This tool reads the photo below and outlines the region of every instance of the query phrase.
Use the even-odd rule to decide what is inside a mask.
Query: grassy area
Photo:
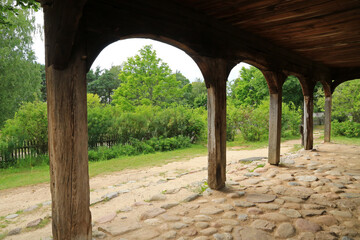
[[[97,175],[107,173],[124,170],[125,169],[131,169],[152,166],[156,166],[175,161],[185,160],[202,155],[206,155],[207,151],[205,146],[197,144],[198,145],[193,145],[189,148],[165,152],[159,152],[151,154],[142,155],[127,157],[123,157],[106,161],[94,162],[89,162],[89,174],[91,178]],[[46,164],[45,166],[38,166],[30,169],[26,168],[18,168],[0,169],[0,190],[5,189],[42,183],[49,182],[49,168]]]
[[[98,162],[91,162],[89,165],[89,173],[90,177],[105,173],[108,173],[116,171],[120,171],[126,169],[133,169],[137,168],[162,165],[171,162],[183,160],[189,160],[189,159],[197,156],[206,155],[207,151],[206,147],[202,145],[195,144],[189,148],[177,150],[166,152],[158,152],[151,154],[141,155],[130,157],[124,157]]]
[[[342,144],[355,145],[356,145],[360,146],[360,138],[350,138],[342,136],[331,136],[331,142]]]
[[[227,147],[231,148],[236,147],[241,147],[241,148],[237,150],[252,150],[262,148],[264,148],[268,146],[268,139],[263,140],[255,142],[248,142],[243,139],[244,138],[238,137],[240,138],[235,138],[235,140],[231,142],[227,142]],[[290,140],[298,139],[301,137],[299,136],[290,136],[292,137],[281,138],[281,142],[284,142]]]

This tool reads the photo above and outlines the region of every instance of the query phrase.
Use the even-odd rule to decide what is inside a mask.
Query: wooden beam
[[[82,60],[84,49],[78,49],[72,56],[66,68],[62,70],[57,70],[54,65],[46,66],[48,117],[49,148],[52,206],[52,231],[54,240],[84,239],[89,240],[92,238],[91,214],[89,209],[90,197],[88,167],[88,143],[87,120],[86,81],[86,61]]]
[[[268,71],[262,71],[265,77],[269,87],[270,97],[269,122],[269,142],[268,157],[268,161],[270,164],[277,165],[280,163],[280,154],[281,132],[281,127],[282,105],[282,86],[287,76],[280,72]]]
[[[67,0],[39,0],[42,4],[44,15],[45,46],[47,54],[46,55],[45,65],[49,66],[52,65],[56,69],[65,69],[71,57],[78,32],[80,22],[83,12],[83,8],[87,0],[79,0],[75,1]]]
[[[211,189],[220,189],[225,186],[226,176],[226,84],[227,78],[233,65],[231,65],[227,62],[221,59],[202,58],[197,60],[200,64],[200,68],[203,74],[208,91],[207,105],[208,111],[208,184]]]
[[[332,98],[331,96],[327,96],[326,98],[325,96],[325,111],[324,136],[324,141],[326,142],[330,142],[331,140],[331,116],[332,102]]]
[[[308,95],[304,95],[304,134],[303,132],[304,138],[304,148],[305,150],[309,150],[313,149],[313,95],[312,93]]]
[[[126,1],[124,0],[117,1],[111,0],[106,1],[102,0],[89,0],[85,8],[85,17],[87,24],[87,31],[96,34],[107,36],[113,40],[115,35],[119,39],[123,39],[128,37],[141,36],[150,37],[154,39],[167,42],[171,39],[171,43],[185,51],[191,56],[195,55],[213,58],[220,58],[238,62],[245,60],[254,61],[268,69],[276,68],[300,74],[305,74],[310,71],[317,65],[319,69],[326,67],[321,64],[301,56],[296,53],[280,47],[251,33],[221,22],[212,17],[193,10],[173,1],[157,0],[151,2],[143,0]],[[89,55],[97,55],[91,53],[92,49],[89,49]]]

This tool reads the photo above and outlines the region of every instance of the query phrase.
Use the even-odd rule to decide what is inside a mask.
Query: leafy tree
[[[260,70],[252,66],[248,68],[243,67],[240,71],[240,75],[230,86],[230,98],[234,103],[237,106],[243,105],[257,107],[269,94],[268,86],[265,79],[265,78]],[[282,91],[283,102],[287,104],[293,103],[297,108],[303,108],[303,96],[301,86],[299,80],[294,76],[288,76],[283,85]],[[317,89],[321,88],[321,84],[319,83],[315,85],[314,96],[314,102],[317,98]]]
[[[181,82],[176,79],[176,75],[172,74],[171,70],[167,64],[157,57],[155,49],[154,51],[151,45],[147,45],[140,49],[138,55],[128,58],[127,62],[124,63],[123,71],[118,75],[121,82],[120,87],[115,90],[113,97],[113,103],[119,105],[126,110],[130,110],[134,108],[134,106],[145,105],[152,105],[165,107],[172,103],[178,102],[181,97]]]
[[[332,105],[332,117],[341,121],[351,120],[355,122],[360,123],[360,79],[349,81],[343,83],[336,88],[333,94]]]
[[[21,15],[22,10],[32,9],[36,11],[39,9],[39,3],[35,0],[17,0],[15,1],[9,0],[5,1],[1,1],[0,4],[0,28],[10,26],[16,24],[10,19],[10,15],[12,17],[17,15],[20,13]]]
[[[191,83],[192,87],[193,107],[195,108],[202,107],[206,108],[207,106],[207,89],[204,81],[198,78],[193,82]]]
[[[32,48],[32,38],[31,34],[34,30],[34,18],[29,18],[29,10],[17,9],[17,15],[15,16],[13,12],[2,12],[3,16],[5,16],[7,21],[11,23],[4,27],[0,27],[0,83],[0,126],[2,126],[5,120],[13,117],[14,114],[19,107],[21,102],[32,101],[38,96],[40,95],[41,75],[41,66],[35,63],[35,57]]]
[[[238,106],[242,105],[249,106],[255,106],[259,105],[262,100],[269,95],[267,84],[265,79],[261,71],[256,68],[252,66],[249,68],[242,67],[239,78],[235,79],[234,83],[230,86],[231,92],[231,97],[235,105]]]
[[[35,140],[41,147],[41,154],[47,151],[48,124],[47,117],[47,108],[46,103],[42,102],[38,99],[33,102],[27,102],[21,105],[21,106],[12,119],[8,119],[5,124],[2,130],[2,138],[9,142],[13,141],[17,143],[21,143],[26,140],[26,141],[30,141]]]
[[[121,66],[114,66],[109,69],[110,70],[106,69],[102,72],[99,67],[95,69],[95,74],[92,70],[87,74],[88,86],[88,92],[90,93],[97,94],[100,98],[102,103],[108,104],[111,103],[112,99],[112,95],[115,89],[119,87],[120,83],[120,81],[118,77],[118,75],[121,71]]]

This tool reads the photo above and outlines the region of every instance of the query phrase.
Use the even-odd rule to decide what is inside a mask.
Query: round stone
[[[277,237],[284,238],[288,238],[294,236],[295,232],[295,228],[289,223],[281,223],[278,227],[275,233],[276,238]]]

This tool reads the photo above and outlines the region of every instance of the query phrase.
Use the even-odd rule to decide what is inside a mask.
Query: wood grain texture
[[[219,59],[210,59],[208,58],[202,61],[202,70],[208,90],[208,100],[207,104],[208,110],[208,184],[211,189],[220,189],[225,186],[226,176],[226,82],[229,72],[229,66],[226,61]]]
[[[313,95],[312,93],[308,95],[304,95],[304,127],[303,131],[304,141],[304,148],[305,150],[309,150],[313,149]]]
[[[263,71],[266,80],[269,88],[270,96],[269,122],[269,139],[268,158],[268,162],[273,165],[278,165],[280,162],[280,155],[281,133],[281,127],[282,105],[282,86],[287,76],[280,72],[267,71]]]
[[[52,205],[52,231],[54,240],[58,240],[83,239],[90,240],[92,236],[91,215],[89,208],[90,199],[88,165],[88,152],[87,113],[86,90],[86,62],[81,59],[83,51],[78,51],[72,54],[72,57],[64,70],[56,70],[53,65],[46,67],[47,91],[48,117],[49,147],[51,187]]]
[[[324,130],[324,141],[326,142],[330,142],[331,140],[331,121],[332,103],[332,98],[331,96],[327,96],[325,99],[325,113]]]

